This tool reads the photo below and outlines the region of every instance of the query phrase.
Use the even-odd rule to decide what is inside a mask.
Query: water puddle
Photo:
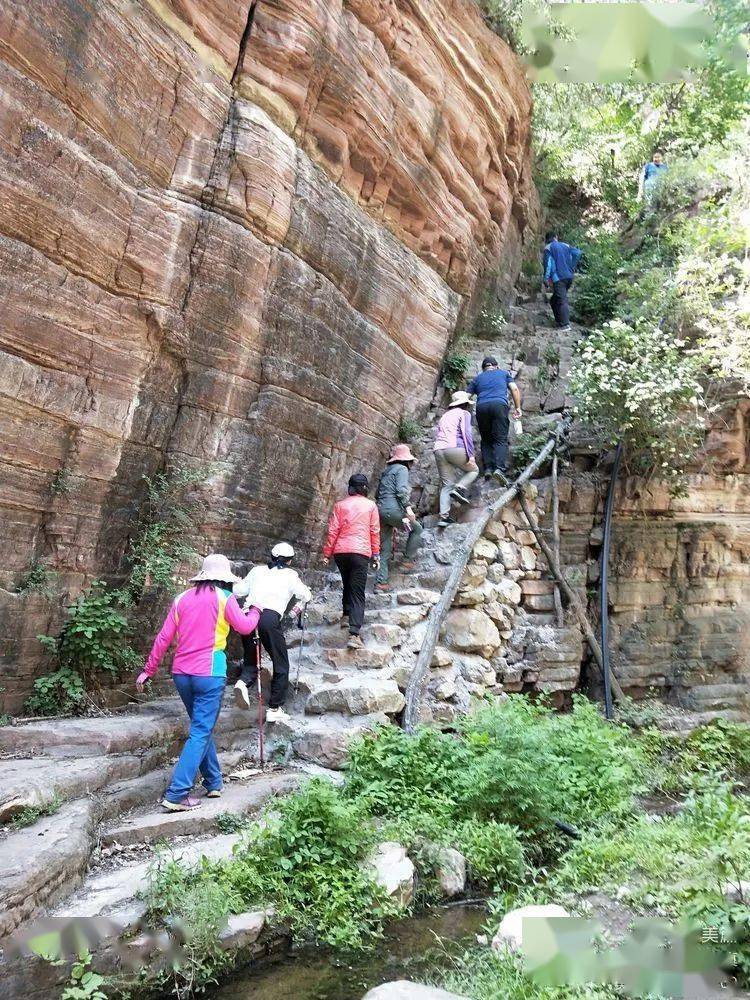
[[[448,962],[450,956],[470,945],[486,919],[484,907],[457,906],[433,909],[416,917],[398,922],[390,926],[385,937],[371,953],[343,961],[320,950],[306,949],[280,956],[276,961],[257,970],[244,969],[211,995],[215,1000],[360,1000],[368,990],[382,983],[398,979],[418,980]]]

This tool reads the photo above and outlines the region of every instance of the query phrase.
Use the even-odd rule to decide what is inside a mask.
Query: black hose
[[[613,718],[613,708],[610,678],[610,668],[608,630],[608,574],[609,552],[611,537],[611,522],[617,478],[623,450],[622,439],[617,445],[608,491],[604,516],[600,577],[600,604],[601,644],[603,667],[605,707],[605,717],[610,722]]]
[[[581,839],[581,834],[577,829],[562,821],[554,819],[553,821],[555,826],[562,832],[573,839],[577,840]]]

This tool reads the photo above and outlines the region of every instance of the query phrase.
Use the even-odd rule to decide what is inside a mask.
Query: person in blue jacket
[[[522,414],[520,394],[512,371],[501,369],[496,358],[488,355],[482,362],[482,371],[473,378],[467,389],[468,393],[476,397],[476,416],[481,438],[481,450],[485,480],[493,476],[501,482],[507,483],[508,463],[509,394],[512,398],[514,406],[513,419],[520,419]]]
[[[658,149],[653,153],[651,161],[645,164],[640,176],[638,197],[639,201],[644,201],[647,206],[650,205],[654,192],[655,184],[664,171],[668,170],[668,166],[664,161],[663,153]]]
[[[571,287],[575,271],[581,256],[581,250],[559,240],[555,232],[550,231],[546,234],[543,258],[544,272],[544,284],[553,291],[550,303],[557,327],[565,331],[570,330],[568,292]]]

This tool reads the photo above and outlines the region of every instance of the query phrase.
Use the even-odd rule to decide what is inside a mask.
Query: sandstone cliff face
[[[53,622],[45,598],[13,594],[23,572],[39,561],[59,573],[63,590],[74,590],[94,574],[116,571],[125,547],[139,478],[174,459],[210,464],[209,492],[216,502],[212,523],[202,527],[203,542],[237,556],[257,555],[278,534],[314,546],[332,497],[352,470],[377,468],[392,440],[399,417],[429,400],[443,352],[461,309],[489,265],[512,276],[535,205],[529,170],[529,95],[520,67],[504,43],[486,29],[472,0],[169,0],[52,0],[45,4],[9,0],[0,11],[0,285],[3,306],[0,438],[0,586],[6,708],[18,709],[40,649],[33,636]]]

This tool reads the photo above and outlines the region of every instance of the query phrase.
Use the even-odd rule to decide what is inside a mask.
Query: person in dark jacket
[[[381,539],[380,565],[376,579],[376,590],[388,590],[389,561],[393,552],[393,534],[395,529],[402,528],[409,532],[405,549],[405,560],[402,564],[402,568],[408,571],[414,568],[414,557],[422,543],[422,528],[410,504],[409,471],[415,459],[407,444],[398,444],[392,450],[386,469],[381,477],[376,496],[380,519]]]
[[[581,250],[559,240],[555,232],[547,232],[543,257],[544,269],[544,283],[553,291],[550,303],[557,326],[564,331],[570,330],[568,292],[572,284],[575,271],[581,256]]]
[[[495,357],[489,356],[482,361],[482,370],[470,383],[467,390],[470,395],[476,396],[476,416],[481,438],[481,450],[485,480],[493,476],[503,482],[507,482],[508,464],[509,400],[510,392],[514,405],[513,419],[521,419],[521,403],[520,394],[511,371],[501,369]]]

